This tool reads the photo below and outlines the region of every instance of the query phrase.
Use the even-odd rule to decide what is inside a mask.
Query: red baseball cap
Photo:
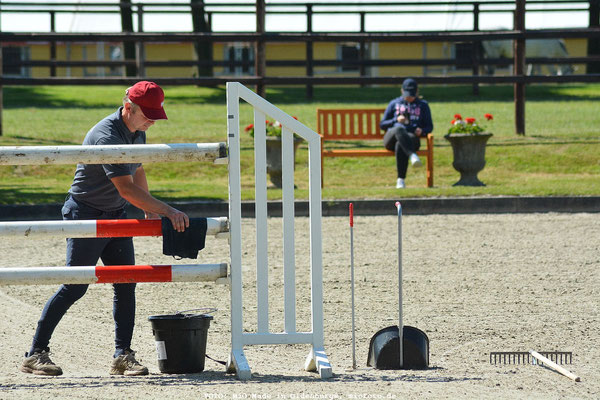
[[[126,94],[131,101],[140,107],[144,115],[149,119],[155,120],[164,119],[168,119],[163,107],[164,103],[164,93],[161,87],[156,83],[148,81],[141,81],[127,89]]]

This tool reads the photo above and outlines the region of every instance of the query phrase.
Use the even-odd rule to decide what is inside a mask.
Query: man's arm
[[[141,165],[136,171],[133,177],[133,182],[149,193],[149,188],[144,168]],[[146,219],[153,219],[160,218],[160,214],[150,212],[144,209],[145,213]]]
[[[133,205],[143,210],[147,213],[152,213],[162,215],[170,219],[175,230],[182,233],[189,225],[189,217],[184,213],[153,197],[147,190],[147,184],[145,174],[142,169],[143,177],[137,177],[135,182],[133,176],[129,175],[125,175],[111,178],[112,183],[113,183],[122,197]],[[140,181],[146,182],[140,185]],[[139,168],[136,174],[138,175]]]

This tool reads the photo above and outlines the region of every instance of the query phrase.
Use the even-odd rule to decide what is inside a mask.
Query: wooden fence
[[[257,19],[257,32],[235,33],[196,32],[184,33],[162,33],[134,32],[112,33],[30,33],[0,32],[0,45],[9,42],[49,42],[54,49],[57,42],[122,42],[136,47],[135,58],[107,61],[58,61],[52,51],[48,60],[26,60],[16,63],[22,67],[48,67],[52,73],[50,78],[5,77],[0,69],[0,106],[3,85],[61,85],[128,84],[141,79],[153,80],[162,85],[191,85],[208,86],[221,85],[234,80],[247,85],[255,85],[258,93],[264,95],[266,85],[305,85],[307,97],[312,98],[314,85],[398,84],[402,76],[366,76],[366,68],[381,66],[456,66],[465,61],[453,59],[366,59],[365,44],[379,42],[472,42],[471,74],[459,76],[413,76],[422,84],[470,84],[478,94],[478,84],[513,84],[515,88],[515,132],[525,134],[525,85],[535,83],[600,82],[600,74],[594,73],[556,76],[524,75],[525,64],[586,63],[593,72],[600,63],[600,51],[588,48],[588,56],[559,58],[543,57],[525,59],[525,40],[549,38],[582,38],[593,44],[600,40],[599,12],[600,0],[589,0],[590,28],[526,30],[524,22],[525,13],[582,10],[581,3],[570,0],[530,1],[519,0],[515,1],[496,0],[483,2],[471,1],[458,2],[434,1],[411,2],[383,1],[357,3],[291,3],[297,8],[281,11],[285,3],[267,4],[262,0],[251,3],[215,3],[193,0],[188,4],[178,3],[150,4],[121,2],[121,4],[93,3],[36,3],[36,8],[30,3],[11,1],[0,1],[1,12],[49,12],[53,31],[55,14],[63,12],[87,12],[108,12],[119,13],[124,6],[137,13],[139,30],[143,27],[143,15],[149,13],[192,13],[197,18],[206,19],[209,30],[213,15],[221,13],[254,13]],[[212,66],[249,66],[247,61],[215,61],[211,59],[180,61],[151,61],[144,59],[144,44],[153,42],[173,42],[201,44],[224,42],[250,42],[256,44],[255,75],[213,77]],[[473,14],[473,31],[468,31],[374,33],[365,31],[365,17],[383,8],[395,6],[394,13],[435,12],[422,6],[458,6],[456,12]],[[360,15],[360,32],[346,33],[312,32],[313,15],[330,14],[337,12],[356,13]],[[314,59],[313,48],[314,42],[353,42],[359,45],[359,59],[351,61]],[[70,78],[54,77],[56,68],[72,66],[107,67],[124,66],[135,73],[120,77],[98,77]],[[265,32],[265,14],[306,14],[308,33]],[[275,42],[300,42],[305,44],[306,52],[304,60],[267,60],[265,44]],[[479,15],[488,12],[513,12],[515,29],[507,31],[479,31]],[[144,69],[153,66],[196,66],[209,74],[196,77],[176,77],[162,78],[147,76]],[[479,50],[483,40],[514,40],[514,59],[484,59]],[[358,76],[314,76],[315,66],[357,66]],[[289,67],[305,66],[305,74],[301,76],[266,76],[266,66]],[[512,76],[484,76],[479,74],[480,67],[488,65],[505,66],[509,64],[514,66]],[[535,9],[536,4],[547,4],[543,10]],[[2,131],[0,109],[0,136]],[[164,10],[166,4],[172,9]]]

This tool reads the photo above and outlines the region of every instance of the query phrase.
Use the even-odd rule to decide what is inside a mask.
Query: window
[[[110,61],[118,61],[123,60],[123,53],[120,45],[109,45],[109,53]],[[112,66],[109,69],[109,76],[122,76],[124,75],[123,71],[124,67]]]
[[[3,70],[3,75],[7,76],[20,77],[30,77],[30,68],[18,65],[21,61],[29,59],[29,48],[25,47],[2,47]]]
[[[242,75],[254,75],[254,62],[255,58],[254,53],[254,47],[250,44],[237,43],[228,45],[223,48],[225,52],[224,57],[225,61],[232,62],[224,68],[225,74]],[[243,62],[243,64],[236,64],[233,62]]]
[[[340,44],[338,47],[338,60],[342,63],[338,70],[345,72],[352,71],[359,71],[359,67],[358,63],[360,56],[360,51],[358,43],[351,43],[347,44]]]
[[[473,51],[472,42],[467,42],[463,43],[456,43],[454,47],[454,58],[457,62],[454,69],[468,69],[472,67],[473,63],[472,56]]]

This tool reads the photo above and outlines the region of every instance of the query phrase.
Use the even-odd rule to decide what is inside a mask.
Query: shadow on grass
[[[98,89],[98,95],[82,103],[81,90],[94,90],[94,87],[80,87],[72,86],[72,93],[63,89],[69,86],[62,86],[54,92],[47,87],[21,86],[8,86],[4,89],[4,107],[9,108],[36,107],[41,108],[88,108],[115,107],[120,102],[120,98],[113,96],[112,91],[120,93],[121,87],[111,87]],[[393,98],[400,96],[400,79],[397,86],[366,87],[352,86],[314,86],[313,99],[306,99],[306,87],[288,87],[268,86],[266,94],[267,99],[274,104],[320,103],[318,102],[346,104],[377,103],[386,104]],[[513,101],[513,87],[509,85],[480,85],[480,95],[473,95],[471,85],[421,85],[420,94],[429,102],[452,102]],[[600,85],[549,84],[526,86],[526,101],[600,101],[600,90],[596,90]],[[181,87],[172,86],[165,88],[168,104],[226,104],[226,91],[224,86],[210,88],[189,86]]]
[[[60,86],[61,90],[54,92],[47,87],[23,86],[5,86],[3,90],[4,108],[19,108],[30,107],[51,109],[56,108],[77,108],[81,109],[112,108],[119,106],[124,88],[114,86],[115,95],[110,92],[113,88],[103,88],[101,93],[94,97],[82,101],[81,91],[94,91],[94,87],[82,86],[71,86],[72,91],[64,91],[70,86]],[[187,87],[165,87],[166,99],[169,104],[221,104],[226,105],[226,92],[224,87],[210,88],[199,88],[195,91],[193,86]]]
[[[10,135],[12,136],[5,137],[6,141],[6,145],[9,145],[8,142],[14,142],[15,147],[16,146],[42,145],[46,146],[57,145],[78,145],[82,144],[70,141],[54,139],[41,138],[18,136],[14,136]]]
[[[305,87],[270,87],[267,91],[267,99],[276,104],[314,102],[330,102],[342,104],[379,103],[386,104],[393,98],[401,96],[400,82],[397,86],[367,87],[314,87],[313,100],[307,101]],[[464,102],[500,101],[513,102],[513,87],[509,85],[500,85],[494,86],[480,85],[480,95],[473,95],[471,85],[422,85],[420,89],[420,95],[429,102]],[[526,101],[595,101],[600,100],[600,91],[590,90],[589,85],[544,85],[528,86],[526,90]]]

